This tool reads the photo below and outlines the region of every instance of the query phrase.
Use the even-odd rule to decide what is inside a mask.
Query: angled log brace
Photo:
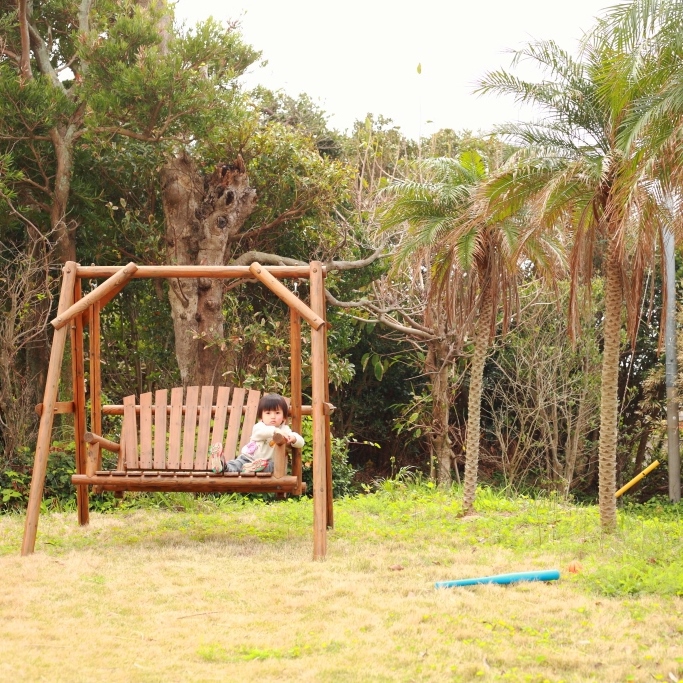
[[[102,299],[110,292],[117,289],[128,281],[138,269],[137,265],[131,262],[121,270],[113,275],[91,292],[68,308],[68,309],[56,317],[51,323],[57,331],[72,319],[85,311],[94,303]]]

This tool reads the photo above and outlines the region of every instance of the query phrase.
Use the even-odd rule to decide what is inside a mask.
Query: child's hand
[[[268,443],[272,448],[275,444],[280,445],[290,442],[288,436],[284,434],[280,431],[276,429],[274,432],[273,439]]]
[[[288,438],[290,445],[294,445],[295,444],[297,440],[295,436],[293,435],[289,435]]]

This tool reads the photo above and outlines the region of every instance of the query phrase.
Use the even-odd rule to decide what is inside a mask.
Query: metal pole
[[[672,232],[666,229],[663,238],[666,267],[666,289],[667,293],[666,304],[665,350],[666,386],[667,416],[668,463],[669,479],[669,498],[674,503],[680,502],[681,496],[681,481],[679,431],[679,422],[678,418],[679,406],[676,388],[677,363],[676,324],[677,300],[676,294],[674,238]]]

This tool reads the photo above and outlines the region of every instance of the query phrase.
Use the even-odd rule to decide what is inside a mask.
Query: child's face
[[[282,425],[284,421],[284,416],[282,408],[278,407],[277,408],[268,410],[263,410],[261,419],[265,425],[278,427]]]

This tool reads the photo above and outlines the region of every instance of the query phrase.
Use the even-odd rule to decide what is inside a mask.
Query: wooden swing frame
[[[290,313],[291,411],[293,430],[300,432],[302,413],[312,414],[313,424],[313,560],[325,559],[327,547],[327,528],[333,527],[329,386],[328,375],[326,305],[324,283],[325,267],[316,260],[305,266],[263,266],[256,262],[249,266],[138,266],[133,263],[123,266],[83,266],[70,260],[64,265],[57,315],[51,324],[55,327],[43,401],[36,408],[41,417],[37,441],[21,554],[25,556],[34,553],[40,509],[44,488],[54,415],[60,413],[72,413],[74,417],[76,475],[84,475],[87,469],[88,445],[93,437],[87,432],[85,379],[84,328],[89,325],[90,433],[102,435],[102,415],[117,412],[117,406],[101,406],[100,312],[132,279],[151,278],[188,278],[257,279],[289,306]],[[301,379],[301,317],[310,324],[311,332],[312,405],[302,406]],[[67,334],[71,344],[73,400],[58,402],[57,398]],[[78,521],[81,526],[89,524],[89,485],[76,485]],[[282,279],[308,279],[310,283],[310,307],[281,283]],[[82,296],[82,279],[108,278],[87,295]],[[253,480],[253,491],[263,489],[258,480]],[[251,488],[245,485],[242,490],[247,493]]]

